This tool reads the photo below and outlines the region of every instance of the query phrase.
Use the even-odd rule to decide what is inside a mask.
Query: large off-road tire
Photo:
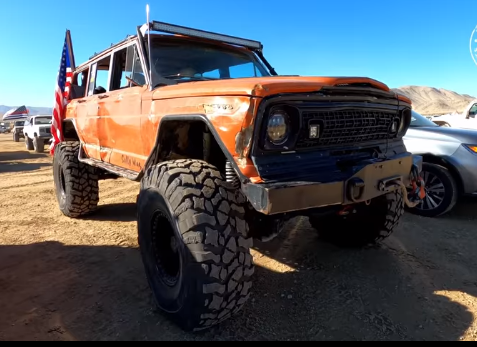
[[[36,136],[35,136],[33,140],[33,144],[34,150],[36,153],[44,153],[44,140],[40,139]]]
[[[440,165],[429,163],[423,163],[423,166],[421,176],[425,183],[426,197],[417,207],[407,210],[414,214],[426,217],[436,217],[448,213],[455,205],[458,199],[459,193],[456,181],[448,169]]]
[[[13,141],[16,142],[20,142],[20,137],[18,133],[14,132],[13,135]]]
[[[141,189],[137,201],[138,229],[139,243],[147,277],[158,306],[177,324],[186,331],[206,329],[221,322],[240,310],[249,297],[252,284],[250,279],[254,271],[253,261],[250,251],[253,240],[247,237],[248,226],[244,219],[243,195],[227,184],[222,174],[214,167],[203,161],[195,160],[177,160],[162,163],[147,169],[141,183]]]
[[[99,200],[99,193],[98,176],[96,168],[82,163],[78,161],[79,142],[62,142],[56,146],[53,161],[53,172],[56,195],[60,210],[65,215],[72,218],[77,218],[88,215],[96,210]]]
[[[34,147],[32,139],[30,139],[26,134],[25,136],[25,143],[26,149],[30,151],[30,150],[34,150]]]
[[[351,207],[348,215],[340,215],[334,214],[323,217],[310,216],[309,220],[312,227],[316,229],[319,235],[322,239],[338,246],[347,247],[360,247],[371,246],[381,242],[390,236],[398,225],[404,212],[404,206],[403,191],[400,189],[395,191],[371,200],[370,204],[361,203]]]

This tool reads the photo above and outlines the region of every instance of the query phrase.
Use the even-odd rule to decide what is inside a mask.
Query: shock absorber
[[[226,168],[225,173],[226,181],[229,183],[236,189],[240,188],[240,181],[238,176],[230,161],[226,161]]]

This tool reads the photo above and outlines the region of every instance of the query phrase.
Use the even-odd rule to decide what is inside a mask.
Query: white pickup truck
[[[440,126],[449,127],[472,129],[477,130],[477,99],[475,99],[470,102],[462,113],[457,113],[441,115],[440,116],[426,117],[435,123]]]
[[[39,115],[35,116],[31,116],[27,118],[24,124],[23,132],[25,137],[26,150],[33,150],[37,153],[43,153],[45,144],[49,143],[52,136],[51,132],[52,116],[50,115]]]

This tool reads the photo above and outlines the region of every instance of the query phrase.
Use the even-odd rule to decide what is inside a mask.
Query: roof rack
[[[191,28],[167,23],[156,21],[152,21],[149,26],[154,31],[188,36],[202,38],[219,41],[226,43],[240,46],[245,47],[254,51],[262,51],[263,47],[262,42],[237,37]],[[147,22],[141,29],[147,29]],[[143,34],[145,33],[143,30]]]
[[[111,49],[111,48],[121,44],[125,42],[134,37],[136,36],[128,34],[125,39],[124,39],[120,41],[115,43],[111,43],[110,47],[106,49],[99,52],[95,52],[93,55],[88,58],[88,60],[90,60],[99,55],[103,53],[109,49]]]

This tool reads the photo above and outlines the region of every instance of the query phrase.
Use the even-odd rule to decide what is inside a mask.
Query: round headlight
[[[279,145],[285,142],[287,138],[288,132],[288,117],[286,113],[281,111],[271,115],[268,122],[267,134],[270,141],[275,145]]]

